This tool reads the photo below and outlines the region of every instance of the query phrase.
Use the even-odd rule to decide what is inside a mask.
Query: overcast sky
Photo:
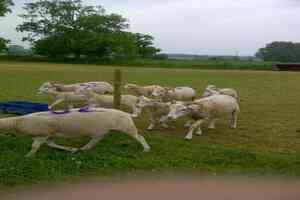
[[[101,0],[83,0],[86,4],[95,5],[102,5],[109,13],[114,12],[122,15],[128,19],[130,23],[130,30],[134,32],[148,33],[154,36],[156,46],[160,48],[166,53],[214,54],[215,55],[227,55],[239,53],[239,55],[253,55],[259,48],[272,41],[289,41],[300,42],[300,0]],[[13,13],[4,18],[0,18],[0,37],[10,38],[13,44],[22,44],[21,40],[22,34],[16,33],[15,28],[21,21],[17,14],[22,13],[22,5],[26,2],[31,2],[31,0],[14,0],[15,5],[13,9]]]

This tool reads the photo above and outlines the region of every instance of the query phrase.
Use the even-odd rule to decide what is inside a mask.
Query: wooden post
[[[121,105],[121,93],[122,77],[122,73],[120,69],[116,69],[114,72],[114,108],[116,109],[120,109]]]

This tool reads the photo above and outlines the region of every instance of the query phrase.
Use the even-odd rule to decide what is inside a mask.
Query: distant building
[[[278,71],[300,71],[300,63],[277,63],[279,64],[274,64],[273,66],[273,70]]]

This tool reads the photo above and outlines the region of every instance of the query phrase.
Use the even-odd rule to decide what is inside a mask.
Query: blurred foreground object
[[[199,177],[197,178],[156,178],[122,181],[103,182],[95,180],[73,184],[61,184],[34,187],[26,190],[11,192],[11,194],[0,194],[2,200],[77,200],[87,199],[90,200],[110,199],[135,200],[147,200],[162,199],[166,200],[170,199],[175,200],[191,199],[200,200],[200,199],[207,200],[261,200],[300,200],[300,181],[294,180],[261,179],[249,178],[217,178]]]

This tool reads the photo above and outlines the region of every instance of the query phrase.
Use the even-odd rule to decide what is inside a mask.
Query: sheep
[[[215,128],[215,124],[216,118],[220,115],[225,114],[229,114],[231,123],[230,122],[230,127],[234,129],[237,127],[237,122],[238,114],[240,111],[239,106],[236,99],[230,96],[226,95],[215,95],[208,97],[199,99],[192,102],[184,103],[180,102],[175,103],[170,106],[170,111],[167,118],[175,120],[180,117],[185,116],[189,116],[195,120],[197,120],[190,127],[189,131],[185,138],[186,139],[192,139],[193,133],[196,129],[196,135],[202,135],[201,124],[205,121],[209,122],[208,128],[213,129]]]
[[[78,83],[67,85],[56,83],[49,82],[45,82],[39,89],[39,92],[42,92],[47,89],[52,88],[58,91],[63,92],[74,92],[79,89],[84,88],[92,88],[94,92],[98,93],[99,94],[109,94],[113,93],[113,87],[110,83],[104,82],[92,82],[82,83]]]
[[[55,106],[63,102],[64,102],[68,105],[67,106],[66,110],[72,109],[74,107],[73,104],[77,102],[87,101],[85,100],[87,100],[85,96],[83,95],[77,94],[73,92],[59,92],[51,88],[46,89],[48,90],[45,89],[39,93],[39,94],[43,93],[48,95],[55,99],[55,100],[49,107],[49,108],[51,111],[54,107]]]
[[[152,94],[152,95],[156,97],[160,97],[164,102],[175,100],[180,101],[190,101],[194,100],[196,96],[196,92],[193,88],[189,87],[174,87],[176,88],[171,88],[155,89]]]
[[[212,85],[208,85],[205,90],[205,91],[202,96],[203,97],[207,97],[212,95],[219,94],[228,95],[234,97],[236,99],[238,99],[238,95],[237,91],[231,88],[224,88],[218,89],[216,86]]]
[[[153,91],[158,89],[162,89],[164,88],[158,85],[155,85],[141,86],[135,84],[131,84],[129,83],[124,86],[125,89],[130,91],[134,93],[135,95],[140,96],[145,96],[150,97],[152,95]]]
[[[129,114],[115,109],[95,108],[87,112],[81,111],[77,109],[73,109],[64,114],[55,114],[50,111],[35,113],[18,117],[0,118],[0,130],[15,130],[17,135],[18,134],[28,135],[33,137],[32,149],[25,155],[28,157],[34,156],[39,149],[44,143],[51,147],[71,152],[84,151],[88,150],[95,146],[104,136],[112,130],[119,131],[130,136],[140,143],[146,152],[150,150],[150,148],[143,136],[139,135],[136,127],[132,119]],[[57,137],[81,137],[83,136],[87,136],[91,138],[87,144],[79,148],[64,146],[56,144],[53,140]]]
[[[168,128],[168,125],[166,124],[167,118],[167,114],[169,113],[170,109],[169,110],[170,103],[166,103],[157,101],[152,99],[150,99],[144,96],[140,96],[136,105],[139,114],[141,113],[144,108],[150,112],[150,123],[147,129],[150,130],[154,129],[157,124],[164,128]]]
[[[112,108],[113,106],[114,100],[114,96],[110,95],[100,95],[96,93],[90,88],[86,88],[84,89],[80,89],[76,91],[76,94],[84,95],[87,99],[88,103],[88,107],[97,107]],[[132,109],[132,117],[136,117],[138,116],[137,111],[136,104],[138,101],[138,97],[131,95],[121,95],[121,105],[129,107]]]

